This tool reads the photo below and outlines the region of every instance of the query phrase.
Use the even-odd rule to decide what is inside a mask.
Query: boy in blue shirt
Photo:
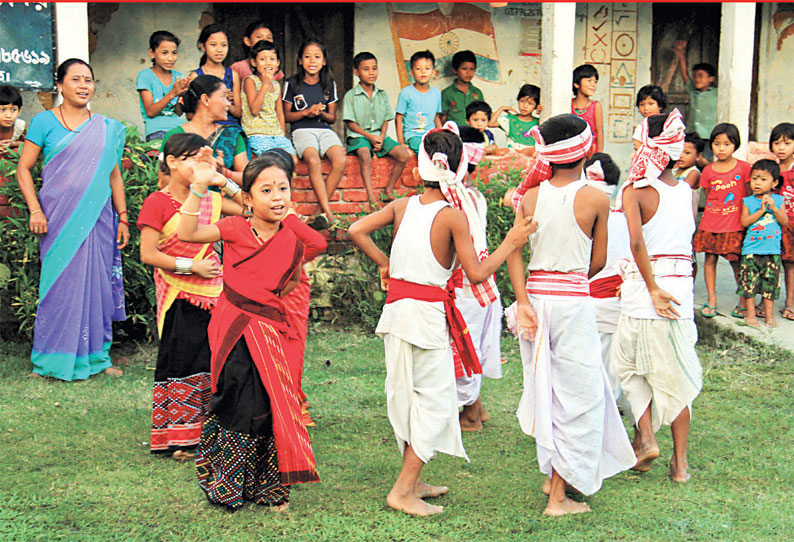
[[[394,113],[390,106],[388,96],[385,91],[375,86],[378,75],[378,63],[376,58],[371,52],[360,52],[353,58],[354,74],[359,80],[359,84],[345,94],[343,102],[343,121],[345,122],[346,150],[348,154],[356,154],[359,159],[361,174],[370,204],[376,210],[378,201],[373,192],[371,174],[371,163],[373,153],[378,157],[389,156],[394,162],[391,173],[385,188],[386,198],[390,201],[395,198],[394,187],[402,173],[409,156],[408,151],[386,135],[389,121],[394,119]]]
[[[745,320],[748,325],[755,327],[760,326],[755,314],[754,298],[757,294],[762,296],[765,313],[765,320],[768,327],[778,327],[774,317],[774,301],[779,295],[779,278],[781,263],[781,247],[782,229],[788,225],[788,218],[784,205],[784,196],[771,193],[780,180],[780,170],[778,164],[771,160],[764,159],[756,162],[751,169],[750,186],[753,194],[742,199],[741,225],[747,229],[743,245],[737,294],[746,299],[747,312]]]
[[[438,89],[430,86],[429,82],[434,73],[435,56],[429,51],[418,51],[412,55],[410,60],[411,74],[415,78],[415,83],[402,89],[399,95],[396,109],[395,124],[398,143],[409,148],[413,153],[418,153],[422,137],[427,132],[434,127],[440,128],[442,124],[440,117],[442,111],[441,94]]]

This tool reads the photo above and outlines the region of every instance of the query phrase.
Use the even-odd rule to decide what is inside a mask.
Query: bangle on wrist
[[[192,274],[192,266],[193,260],[189,258],[179,257],[175,257],[175,273],[178,274],[185,275]]]
[[[203,198],[207,196],[208,194],[206,190],[206,188],[204,193],[198,193],[194,188],[192,182],[190,185],[190,191],[195,195],[200,198]]]
[[[123,224],[128,227],[129,227],[129,222],[121,219],[119,219],[119,224]]]
[[[198,211],[194,212],[187,211],[180,208],[179,213],[183,215],[192,216],[198,217],[200,214]]]
[[[43,215],[43,210],[41,209],[37,209],[35,210],[30,212],[30,214],[31,218],[33,215],[37,213],[42,213]]]
[[[117,213],[120,218],[122,215],[129,214],[127,210],[125,210]]]
[[[230,198],[234,198],[241,190],[240,186],[230,179],[228,177],[226,184],[221,189],[222,193]]]

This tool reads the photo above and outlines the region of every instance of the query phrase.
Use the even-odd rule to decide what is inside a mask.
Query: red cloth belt
[[[622,283],[622,278],[618,275],[614,275],[589,282],[590,297],[601,299],[617,297],[617,292],[618,288]]]
[[[455,287],[462,287],[462,273],[455,272],[445,288],[429,285],[424,285],[393,278],[390,279],[386,303],[391,303],[401,299],[412,299],[429,302],[443,302],[453,348],[457,348],[462,364],[461,372],[468,376],[475,374],[482,374],[482,369],[467,326],[462,314],[455,304]],[[456,367],[456,377],[458,371]]]

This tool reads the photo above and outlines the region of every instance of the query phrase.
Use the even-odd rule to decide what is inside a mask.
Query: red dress
[[[574,105],[574,101],[572,98],[571,105],[571,113],[575,114],[587,122],[591,130],[593,137],[593,141],[592,146],[587,156],[591,157],[597,150],[598,132],[596,124],[595,114],[596,104],[600,103],[594,99],[584,110],[575,108]]]

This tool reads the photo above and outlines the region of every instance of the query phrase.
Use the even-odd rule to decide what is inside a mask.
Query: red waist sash
[[[601,299],[617,297],[617,289],[622,283],[622,279],[619,274],[599,279],[589,282],[590,297]]]
[[[482,374],[482,369],[466,323],[461,313],[455,304],[455,287],[462,287],[462,273],[455,272],[445,288],[428,285],[424,285],[398,279],[390,278],[386,304],[402,299],[412,299],[429,302],[443,302],[447,321],[449,328],[453,350],[457,349],[460,359],[460,367],[456,362],[456,377],[475,374]]]

